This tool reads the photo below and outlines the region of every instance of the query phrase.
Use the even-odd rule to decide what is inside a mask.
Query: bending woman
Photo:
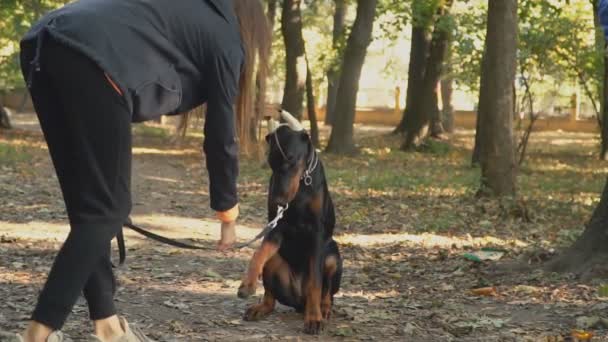
[[[256,55],[260,55],[258,68],[264,75],[267,49],[270,39],[264,10],[259,0],[81,0],[49,13],[33,26],[21,42],[21,65],[52,159],[64,198],[71,230],[55,260],[26,330],[20,335],[14,335],[14,340],[28,342],[63,341],[60,331],[81,292],[85,296],[95,331],[92,341],[147,341],[146,337],[117,315],[113,302],[115,283],[110,260],[110,243],[120,230],[131,209],[131,123],[154,119],[162,115],[184,113],[203,103],[207,104],[203,144],[210,181],[210,205],[221,221],[220,249],[231,246],[235,239],[235,221],[238,215],[238,203],[236,183],[238,172],[238,139],[247,144],[252,104],[253,74]]]

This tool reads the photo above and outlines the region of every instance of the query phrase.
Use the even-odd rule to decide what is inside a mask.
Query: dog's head
[[[295,197],[299,190],[301,180],[307,168],[307,163],[313,149],[308,133],[302,127],[300,123],[287,112],[282,111],[281,115],[286,123],[272,128],[270,133],[265,137],[269,147],[268,162],[272,170],[271,184],[269,190],[269,201],[274,205],[284,205],[292,201]]]

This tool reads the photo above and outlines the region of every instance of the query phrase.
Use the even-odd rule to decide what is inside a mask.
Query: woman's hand
[[[217,249],[220,251],[225,251],[232,247],[236,240],[236,230],[235,232],[236,221],[232,221],[230,222],[222,222],[221,227],[221,238],[217,245]]]
[[[218,219],[222,222],[221,227],[221,238],[217,245],[217,249],[220,251],[225,251],[233,246],[236,241],[236,231],[235,233],[236,220],[239,214],[239,208],[238,204],[232,208],[228,210],[220,212],[217,212]]]

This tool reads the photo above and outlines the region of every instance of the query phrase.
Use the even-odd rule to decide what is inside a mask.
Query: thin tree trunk
[[[417,147],[427,135],[429,126],[434,115],[435,117],[436,129],[439,130],[440,120],[438,120],[439,112],[437,102],[437,87],[441,74],[443,63],[445,59],[448,44],[449,32],[443,27],[439,25],[435,25],[435,27],[429,50],[429,54],[427,58],[423,82],[417,86],[421,88],[421,97],[414,100],[420,103],[420,106],[414,106],[408,113],[408,117],[405,121],[405,138],[402,147],[403,150],[409,150]],[[438,10],[438,16],[435,23],[447,14],[452,4],[452,1],[446,1]]]
[[[531,135],[533,131],[534,125],[538,118],[538,116],[534,110],[534,100],[527,77],[525,75],[525,71],[523,67],[521,69],[520,76],[524,86],[524,94],[522,100],[522,111],[525,104],[527,98],[529,114],[530,121],[529,121],[528,125],[522,135],[520,142],[519,142],[516,150],[519,154],[518,165],[522,165],[526,155],[527,148]]]
[[[476,118],[476,124],[475,135],[473,151],[472,150],[471,166],[474,167],[479,166],[480,162],[480,140],[481,132],[480,134],[481,129],[480,124],[481,120],[480,119],[480,113],[478,108]]]
[[[443,126],[446,132],[450,133],[454,133],[454,109],[452,104],[453,88],[453,78],[448,75],[447,77],[441,80],[442,109]]]
[[[448,43],[444,64],[442,78],[440,82],[440,87],[442,103],[442,122],[444,130],[449,133],[453,133],[454,129],[454,110],[452,102],[453,92],[453,79],[451,62],[452,64],[452,42],[451,39]]]
[[[433,108],[431,112],[431,123],[430,136],[434,138],[441,138],[445,130],[443,124],[442,111],[440,111],[438,103],[439,83],[438,83],[434,90],[432,96]]]
[[[484,61],[481,74],[478,118],[479,122],[478,145],[482,172],[481,185],[481,192],[499,196],[508,195],[514,195],[516,191],[516,167],[513,142],[513,84],[515,79],[516,65],[517,33],[517,0],[503,0],[499,1],[489,1],[487,30]]]
[[[393,133],[405,133],[406,123],[410,111],[417,111],[416,106],[421,102],[417,101],[422,97],[420,86],[424,79],[426,65],[426,61],[428,56],[430,44],[430,35],[424,27],[412,25],[412,34],[408,72],[408,79],[406,97],[406,105],[403,112],[402,119],[395,129]]]
[[[286,71],[285,84],[282,103],[282,108],[293,114],[296,118],[301,119],[302,115],[306,78],[306,68],[305,47],[302,33],[301,0],[283,0],[283,6],[281,24],[281,29],[285,45],[286,59]]]
[[[2,106],[1,102],[0,105],[0,129],[12,129],[12,126],[8,109]]]
[[[604,52],[606,48],[606,42],[603,29],[600,23],[599,14],[599,1],[595,0],[590,0],[593,7],[595,32],[596,32],[595,38],[597,54],[603,56],[600,70],[602,79],[597,93],[600,94],[600,118],[598,121],[601,131],[601,141],[600,160],[608,160],[608,108],[607,104],[608,98],[608,58]]]
[[[600,160],[608,160],[608,105],[606,105],[608,98],[608,67],[604,67],[603,77],[603,81],[602,98],[603,98],[602,105],[602,118],[600,122],[601,130],[601,143]],[[604,66],[608,66],[608,57],[603,57]]]
[[[327,72],[327,77],[328,85],[326,106],[325,125],[332,125],[333,120],[340,73],[339,68],[339,61],[341,58],[341,52],[337,56],[336,61],[332,64]],[[344,33],[345,27],[345,17],[347,5],[345,0],[334,0],[335,8],[333,20],[332,47],[335,50],[339,48],[339,43]]]
[[[372,32],[375,16],[377,4],[377,0],[358,0],[357,11],[356,18],[344,52],[335,111],[335,120],[327,148],[329,152],[345,154],[356,152],[353,136],[353,127],[356,105],[356,101],[360,77],[368,46],[372,38]]]
[[[307,67],[306,88],[307,112],[311,127],[311,138],[312,142],[315,147],[319,147],[319,131],[316,113],[316,104],[310,67]]]
[[[260,75],[259,70],[256,74],[256,96],[254,106],[255,115],[252,119],[251,131],[250,135],[253,141],[258,141],[261,132],[257,129],[261,120],[264,116],[266,100],[266,84],[267,80]],[[269,0],[268,3],[267,13],[267,18],[269,26],[269,30],[272,36],[274,29],[274,25],[276,14],[277,4],[277,0]],[[270,56],[270,52],[271,46],[268,46],[267,56]]]

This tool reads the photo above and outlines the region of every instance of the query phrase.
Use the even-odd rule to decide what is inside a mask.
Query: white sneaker
[[[24,342],[23,338],[18,334],[9,333],[5,332],[0,332],[0,342]],[[72,342],[72,340],[67,337],[60,331],[52,332],[46,340],[46,342]]]
[[[130,327],[125,318],[119,315],[119,320],[122,327],[125,333],[124,335],[111,341],[114,342],[155,342],[144,335],[145,334],[138,328],[136,326]],[[92,334],[90,342],[101,342],[102,340],[98,337]],[[1,340],[0,340],[0,342],[5,342]]]

